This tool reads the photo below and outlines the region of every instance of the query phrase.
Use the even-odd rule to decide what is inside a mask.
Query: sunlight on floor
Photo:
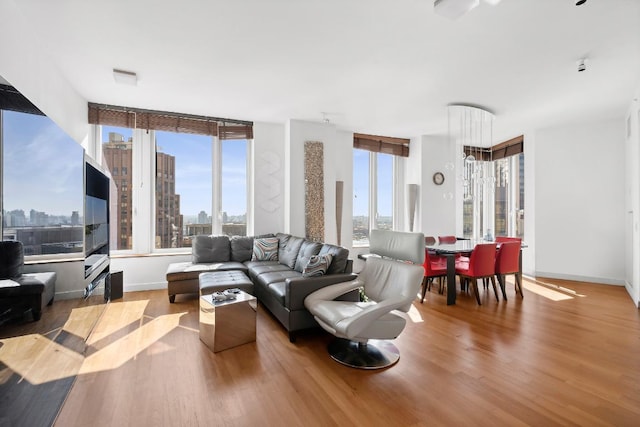
[[[409,320],[410,320],[414,323],[422,323],[425,321],[424,320],[418,310],[415,306],[416,305],[412,304],[410,309],[407,313]]]
[[[536,294],[554,301],[559,301],[572,299],[576,297],[584,297],[585,295],[578,294],[574,291],[570,289],[555,285],[529,278],[523,278],[523,288]]]
[[[142,318],[145,310],[150,300],[139,300],[141,301],[119,302],[110,302],[107,306],[102,318],[87,341],[87,345],[92,345],[109,336],[115,332],[135,322],[139,322]]]
[[[67,332],[86,340],[106,306],[103,304],[98,304],[85,307],[72,309],[71,313],[62,329]]]
[[[179,325],[180,318],[187,312],[173,314],[160,316],[143,325],[132,332],[101,349],[86,358],[80,370],[79,374],[84,374],[118,368],[170,332]]]
[[[0,340],[3,345],[0,348],[0,361],[30,383],[36,385],[77,375],[84,360],[84,356],[65,347],[43,336],[36,334],[31,334],[18,337]],[[37,355],[35,361],[33,355]]]
[[[82,339],[88,345],[93,345],[119,331],[124,331],[127,326],[137,323],[134,330],[122,337],[97,350],[89,356],[74,351],[42,335],[32,334],[0,340],[0,361],[12,371],[30,383],[36,385],[88,373],[118,368],[161,339],[179,325],[180,319],[186,312],[164,315],[154,318],[145,324],[141,323],[149,300],[109,303],[106,307],[102,305],[83,307],[72,310],[63,328],[57,331],[64,331]],[[155,353],[172,350],[171,346],[154,349]],[[52,339],[59,337],[57,332]]]

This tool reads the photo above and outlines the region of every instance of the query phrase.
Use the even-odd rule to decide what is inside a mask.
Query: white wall
[[[253,235],[259,235],[284,231],[285,170],[285,128],[284,124],[254,123],[254,134],[253,153],[251,161],[251,170],[253,170],[254,191],[253,198],[254,211],[253,220]]]
[[[110,271],[123,271],[123,290],[127,292],[154,289],[167,289],[166,274],[167,267],[171,263],[184,262],[191,261],[191,253],[180,255],[159,255],[120,257],[111,257]]]
[[[456,189],[456,171],[446,169],[446,165],[454,162],[453,156],[455,151],[446,136],[422,136],[421,163],[421,181],[420,185],[421,203],[421,227],[415,230],[423,232],[425,236],[456,235],[456,207],[455,203]],[[436,185],[433,181],[433,175],[437,172],[443,173],[445,180],[442,185]]]
[[[562,278],[612,284],[623,284],[625,275],[624,261],[625,257],[624,236],[625,213],[624,184],[624,122],[620,120],[598,121],[535,131],[535,153],[535,207],[535,267],[537,276]],[[530,212],[530,207],[525,205],[525,212]]]
[[[13,2],[2,1],[0,5],[0,17],[12,17],[8,19],[1,19],[0,32],[0,75],[19,91],[50,118],[72,138],[79,143],[86,143],[88,130],[87,119],[87,102],[62,75],[56,66],[50,59],[46,51],[42,50],[41,45],[30,30],[31,24],[25,20]]]
[[[340,180],[346,180],[350,174],[343,172],[343,168],[350,167],[346,165],[344,142],[347,138],[345,134],[338,134],[334,125],[296,120],[290,120],[286,126],[285,159],[285,232],[299,236],[305,236],[305,194],[304,171],[304,142],[323,142],[324,171],[325,241],[329,243],[337,243],[335,220],[335,182],[340,176]],[[352,150],[352,139],[348,146]]]
[[[628,292],[635,304],[640,308],[640,232],[639,228],[640,210],[640,101],[640,87],[638,89],[626,115],[625,128],[626,141],[625,146],[625,184],[625,247],[626,251],[625,264],[625,285]]]

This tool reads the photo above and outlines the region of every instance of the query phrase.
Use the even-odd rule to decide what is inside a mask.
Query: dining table
[[[435,243],[426,245],[426,249],[437,255],[445,257],[447,262],[447,305],[455,305],[457,294],[456,283],[455,260],[458,255],[470,255],[473,251],[476,245],[484,243],[494,243],[494,241],[479,239],[459,239],[452,243]],[[527,246],[522,244],[520,253],[518,278],[522,284],[522,248]],[[504,281],[501,284],[503,295],[505,291],[504,286]],[[497,243],[498,248],[501,243]]]

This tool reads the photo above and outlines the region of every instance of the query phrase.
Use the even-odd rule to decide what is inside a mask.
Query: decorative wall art
[[[323,142],[305,142],[304,151],[305,191],[305,232],[307,240],[316,241],[324,241],[324,173]]]

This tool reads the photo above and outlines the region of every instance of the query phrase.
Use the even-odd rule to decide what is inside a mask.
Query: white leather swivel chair
[[[408,312],[420,288],[424,274],[423,264],[425,255],[424,235],[420,233],[397,232],[385,230],[372,230],[370,236],[370,252],[380,256],[367,258],[364,268],[357,279],[325,287],[309,295],[305,300],[305,306],[321,326],[337,338],[329,345],[329,353],[333,359],[348,366],[366,369],[377,369],[391,366],[399,360],[399,351],[390,341],[381,341],[395,339],[404,329],[406,321],[397,311]],[[334,301],[338,296],[362,286],[369,302]]]

